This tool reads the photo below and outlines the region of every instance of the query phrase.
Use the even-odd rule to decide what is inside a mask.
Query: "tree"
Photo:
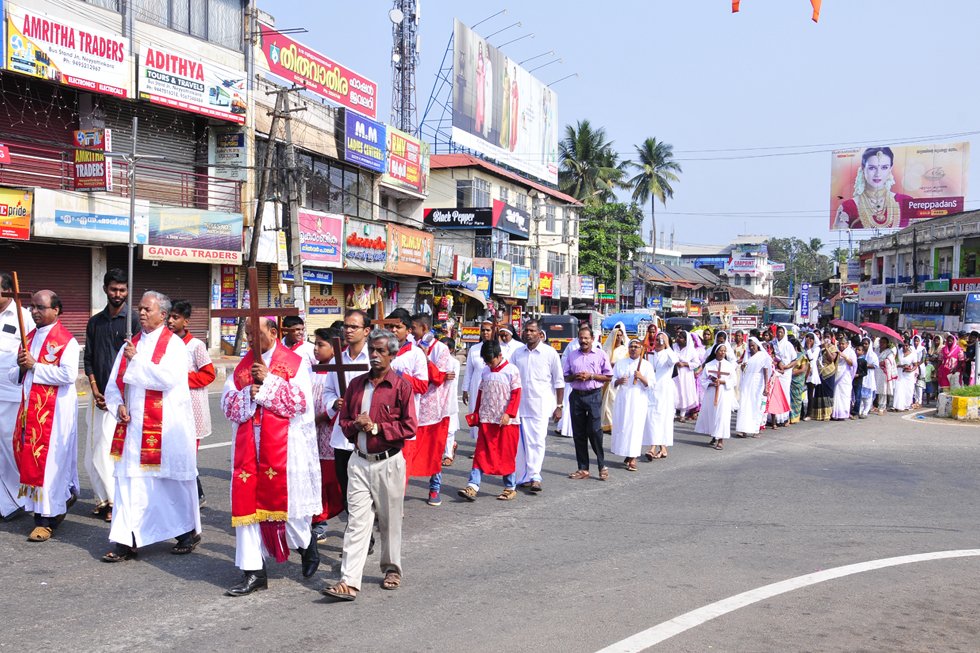
[[[786,272],[775,273],[774,294],[778,296],[788,296],[790,281],[794,281],[794,291],[799,288],[799,284],[805,282],[815,282],[830,277],[834,271],[831,259],[819,251],[824,247],[820,238],[812,238],[807,241],[792,237],[790,238],[773,238],[767,241],[768,255],[769,260],[786,264]]]
[[[581,120],[576,126],[566,125],[565,136],[559,143],[559,186],[562,191],[585,203],[600,203],[614,200],[614,190],[619,187],[625,175],[624,164],[620,162],[603,128],[593,128],[588,120]]]
[[[615,280],[617,236],[621,237],[620,248],[620,261],[635,260],[636,250],[644,245],[639,233],[643,218],[642,212],[637,204],[612,203],[606,204],[589,203],[584,207],[580,221],[579,274],[596,277],[596,283],[613,284]]]
[[[665,206],[667,198],[672,198],[674,193],[672,183],[680,180],[677,174],[682,172],[680,164],[673,160],[673,145],[648,137],[642,144],[636,147],[638,160],[627,164],[639,172],[626,183],[633,189],[632,198],[634,202],[643,203],[650,199],[651,209],[652,231],[651,245],[655,256],[657,242],[655,211],[655,200],[659,199]]]

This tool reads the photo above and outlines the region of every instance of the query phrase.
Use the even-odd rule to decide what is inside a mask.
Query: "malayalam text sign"
[[[106,157],[104,153],[112,150],[111,129],[94,129],[92,130],[77,130],[73,132],[74,157],[74,189],[78,191],[112,191],[112,160]]]
[[[422,276],[431,276],[432,268],[432,253],[434,245],[434,236],[430,233],[393,224],[389,224],[387,271],[400,274]]]
[[[390,126],[386,126],[387,134],[387,154],[385,174],[380,178],[383,184],[421,194],[426,193],[429,164],[429,153],[428,144],[413,137],[408,134]]]
[[[344,223],[343,215],[335,215],[302,208],[298,210],[301,250],[301,254],[304,265],[327,267],[339,266],[342,259],[342,246]]]

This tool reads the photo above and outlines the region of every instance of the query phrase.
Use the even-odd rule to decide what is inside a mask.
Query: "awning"
[[[486,305],[486,299],[482,292],[470,290],[464,287],[448,287],[453,291],[474,299],[480,303],[485,309]]]

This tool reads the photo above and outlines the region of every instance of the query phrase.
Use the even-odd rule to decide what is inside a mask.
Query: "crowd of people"
[[[632,473],[641,455],[650,461],[668,458],[676,423],[688,421],[719,451],[732,435],[746,437],[806,420],[864,419],[873,410],[906,410],[927,401],[971,367],[969,356],[950,334],[944,342],[911,336],[896,349],[889,341],[816,330],[799,341],[783,329],[715,334],[705,343],[697,333],[679,332],[674,339],[652,326],[642,339],[630,339],[619,323],[601,345],[590,327],[584,325],[560,357],[535,319],[524,322],[522,332],[486,319],[481,325],[480,341],[468,349],[463,377],[452,339],[438,337],[429,314],[396,309],[383,320],[372,321],[364,311],[349,310],[335,327],[316,329],[309,343],[301,317],[265,318],[248,330],[249,348],[223,385],[220,410],[231,425],[231,523],[236,539],[235,563],[243,577],[225,593],[240,597],[268,587],[267,560],[285,561],[293,550],[299,554],[302,577],[312,578],[321,564],[317,544],[327,538],[327,522],[347,512],[340,577],[320,590],[334,600],[353,601],[361,589],[366,561],[378,540],[382,589],[395,590],[402,584],[401,542],[404,498],[411,477],[428,483],[428,506],[442,505],[444,468],[454,465],[463,421],[475,443],[467,482],[455,492],[465,502],[477,501],[489,477],[500,477],[499,501],[540,494],[550,424],[574,441],[576,466],[569,479],[590,479],[593,456],[598,480],[610,479],[603,436],[611,434],[609,450]],[[37,291],[19,317],[12,299],[0,297],[0,430],[0,514],[5,522],[33,512],[30,542],[48,542],[79,497],[77,373],[81,356],[93,403],[83,460],[95,499],[93,516],[109,522],[107,564],[135,559],[145,546],[173,538],[172,554],[191,554],[202,541],[200,509],[207,502],[197,472],[197,447],[213,431],[206,392],[217,375],[203,343],[187,331],[193,306],[153,291],[142,294],[135,317],[127,313],[128,278],[116,268],[104,277],[107,306],[88,321],[85,351],[60,320],[62,302],[52,290]],[[3,291],[11,291],[11,276],[0,272]]]

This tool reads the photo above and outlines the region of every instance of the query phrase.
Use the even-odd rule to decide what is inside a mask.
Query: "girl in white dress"
[[[727,344],[719,344],[713,348],[703,369],[705,388],[701,409],[695,427],[695,432],[712,436],[709,446],[719,450],[723,449],[723,440],[730,438],[732,409],[734,397],[733,386],[735,371],[734,364],[726,359]]]
[[[676,396],[675,407],[679,414],[680,421],[684,422],[689,412],[696,412],[699,402],[696,383],[695,371],[701,364],[700,354],[692,337],[688,332],[683,330],[678,332],[676,341],[673,346],[673,350],[677,356],[678,360],[676,364],[678,373],[674,379],[677,392]]]

